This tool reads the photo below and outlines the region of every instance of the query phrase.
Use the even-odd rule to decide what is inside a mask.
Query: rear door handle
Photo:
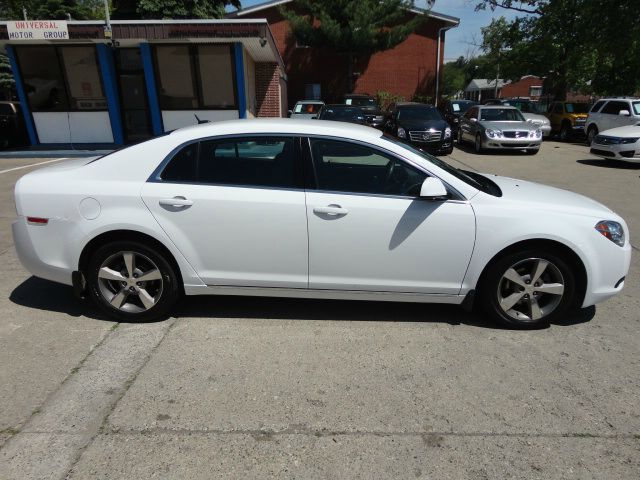
[[[333,215],[344,215],[348,214],[348,209],[343,208],[339,205],[331,205],[323,207],[314,207],[313,212],[318,214]]]
[[[194,202],[185,198],[181,196],[177,196],[172,198],[160,199],[159,204],[163,206],[167,206],[177,208],[182,208],[192,206]]]

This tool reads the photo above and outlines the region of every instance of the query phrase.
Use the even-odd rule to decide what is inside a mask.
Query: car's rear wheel
[[[116,241],[105,245],[96,250],[91,258],[86,272],[90,295],[94,301],[107,315],[120,321],[143,322],[164,318],[179,296],[180,290],[174,268],[164,255],[154,249],[133,241]]]
[[[594,125],[593,125],[588,128],[587,135],[587,144],[590,145],[592,144],[595,138],[595,137],[598,133],[598,128]]]
[[[576,279],[571,268],[563,259],[553,253],[538,249],[533,249],[503,256],[489,266],[487,271],[483,276],[482,283],[479,287],[480,302],[484,310],[492,319],[505,326],[513,328],[540,328],[559,318],[571,309],[576,307]]]
[[[475,138],[474,146],[476,154],[477,153],[481,153],[483,152],[482,141],[480,134],[477,134]]]

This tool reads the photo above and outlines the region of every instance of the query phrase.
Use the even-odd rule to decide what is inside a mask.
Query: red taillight
[[[49,219],[48,218],[36,217],[27,217],[27,222],[31,224],[40,225],[47,225]]]

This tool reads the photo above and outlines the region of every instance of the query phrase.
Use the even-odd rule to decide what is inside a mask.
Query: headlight
[[[632,144],[637,142],[640,138],[625,138],[620,142],[623,144]]]
[[[485,132],[488,138],[502,138],[502,131],[498,130],[486,129],[486,131]]]
[[[459,118],[455,117],[453,120],[454,123],[458,123],[459,122]]]
[[[617,222],[613,221],[608,221],[604,220],[606,221],[601,221],[596,224],[595,229],[605,237],[613,242],[620,247],[624,246],[625,240],[625,236],[624,231],[622,225]]]
[[[400,127],[398,127],[398,131],[397,133],[399,138],[406,138],[406,132],[404,128]]]
[[[445,130],[444,134],[444,138],[446,139],[451,137],[451,133],[452,133],[450,128],[448,126]]]
[[[529,132],[529,138],[541,138],[542,136],[542,131],[539,129],[537,129],[537,130]]]

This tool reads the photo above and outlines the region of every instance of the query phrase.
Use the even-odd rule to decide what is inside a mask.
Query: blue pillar
[[[31,145],[37,145],[39,142],[36,132],[34,121],[28,103],[28,96],[25,90],[18,64],[16,54],[13,46],[7,44],[6,49],[15,81],[16,87],[22,110],[23,115]]]
[[[242,43],[234,43],[236,83],[236,89],[238,101],[239,118],[246,118],[246,105],[245,82],[243,52],[243,47]]]
[[[164,131],[160,106],[157,93],[151,49],[150,44],[145,42],[140,44],[141,57],[143,65],[148,102],[152,126],[153,135],[161,135]]]
[[[115,145],[120,145],[124,144],[124,140],[117,82],[113,52],[109,46],[102,43],[96,45],[98,57],[103,83],[114,141]]]

